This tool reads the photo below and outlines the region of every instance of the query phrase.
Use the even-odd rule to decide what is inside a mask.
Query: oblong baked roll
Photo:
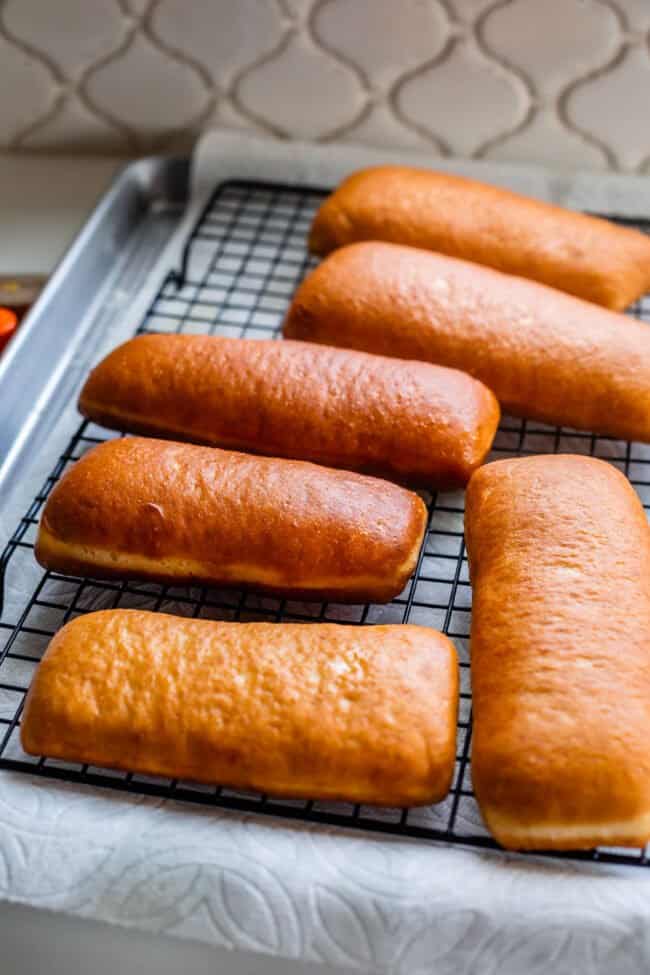
[[[432,629],[413,626],[352,626],[326,624],[226,623],[131,610],[111,610],[86,614],[67,624],[51,641],[29,690],[21,726],[22,747],[29,753],[173,778],[183,778],[286,796],[399,806],[426,804],[442,799],[449,790],[454,766],[458,683],[456,654],[449,639]]]
[[[68,573],[103,578],[146,578],[179,584],[242,585],[285,595],[344,601],[387,601],[399,593],[414,569],[427,520],[425,505],[416,494],[382,480],[300,462],[257,457],[209,448],[141,438],[111,440],[92,449],[67,472],[48,497],[37,534],[36,557],[43,566]]]
[[[539,284],[451,258],[393,244],[370,242],[347,246],[331,255],[306,278],[294,297],[284,328],[285,336],[410,359],[420,359],[467,371],[493,390],[505,412],[627,439],[650,441],[650,329],[647,324],[592,305]]]
[[[464,484],[489,451],[500,418],[496,397],[480,383],[463,373],[419,362],[406,363],[388,358],[301,343],[168,334],[140,336],[117,348],[92,371],[80,396],[79,407],[84,415],[108,427],[132,432],[151,433],[265,454],[303,459],[430,486],[458,486]]]
[[[485,466],[471,480],[467,494],[465,528],[473,593],[471,648],[473,703],[472,779],[476,796],[489,829],[503,846],[515,849],[567,849],[611,845],[644,845],[650,838],[650,532],[641,503],[626,478],[606,462],[570,454],[499,461]]]
[[[365,240],[382,240],[433,250],[529,278],[613,309],[622,309],[650,288],[650,238],[641,232],[457,175],[401,166],[384,166],[361,170],[348,177],[322,204],[314,220],[309,239],[310,250],[321,255],[348,243]]]

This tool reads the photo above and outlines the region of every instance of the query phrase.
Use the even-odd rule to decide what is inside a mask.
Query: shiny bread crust
[[[465,528],[472,586],[471,663],[473,702],[472,780],[479,806],[493,835],[505,847],[515,849],[572,849],[608,845],[643,846],[650,838],[650,530],[641,503],[625,476],[606,462],[581,455],[542,455],[489,463],[472,477],[467,493]]]
[[[47,500],[38,532],[35,556],[43,566],[57,571],[100,578],[143,578],[170,583],[253,587],[285,596],[353,602],[388,601],[401,591],[415,567],[427,519],[426,507],[416,494],[385,481],[302,462],[264,458],[210,448],[133,437],[113,440],[93,448],[64,475]]]
[[[319,208],[310,231],[309,247],[320,256],[344,245],[363,240],[381,240],[432,250],[534,280],[612,309],[621,310],[650,289],[650,238],[641,232],[457,175],[401,166],[383,166],[360,170],[344,180]]]
[[[288,337],[410,359],[419,359],[467,371],[494,391],[505,413],[628,439],[650,442],[650,329],[646,323],[603,309],[536,283],[452,258],[394,244],[368,242],[348,246],[333,253],[305,279],[294,298],[283,329]]]
[[[464,373],[420,362],[405,363],[394,359],[300,342],[275,342],[192,335],[143,335],[116,348],[93,370],[82,391],[78,407],[85,416],[108,427],[282,457],[302,459],[427,486],[450,487],[463,486],[488,453],[500,418],[496,397],[480,383]]]
[[[217,622],[132,610],[108,610],[84,615],[67,624],[52,640],[31,684],[21,725],[22,747],[33,754],[138,772],[257,790],[274,795],[400,806],[426,804],[441,800],[449,790],[454,766],[459,674],[454,647],[446,637],[432,629],[407,625],[370,626]]]

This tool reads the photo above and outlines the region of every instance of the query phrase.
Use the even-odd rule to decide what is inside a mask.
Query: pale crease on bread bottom
[[[177,424],[159,424],[148,422],[141,415],[104,407],[84,399],[81,405],[82,414],[97,424],[129,433],[166,439],[178,439],[184,442],[268,457],[291,459],[359,473],[365,476],[386,478],[411,488],[419,486],[430,488],[433,474],[430,468],[414,469],[412,464],[400,465],[396,456],[391,458],[393,463],[376,461],[373,465],[370,458],[355,455],[354,451],[336,453],[325,450],[317,450],[312,443],[307,454],[298,448],[294,453],[286,453],[286,445],[261,444],[258,439],[247,440],[241,437],[229,437],[221,432],[218,437],[203,435],[195,429]],[[466,482],[457,478],[443,479],[435,486],[441,489],[447,487],[451,488]],[[489,451],[489,445],[480,457],[474,459],[475,466],[479,466]]]
[[[52,759],[83,764],[125,772],[181,780],[182,784],[192,782],[240,790],[257,792],[282,800],[311,800],[353,803],[389,808],[406,808],[425,807],[442,801],[449,792],[450,780],[442,784],[414,786],[408,790],[397,790],[389,783],[377,786],[352,781],[332,783],[315,778],[304,782],[272,780],[266,776],[261,779],[234,777],[226,772],[207,774],[202,767],[183,767],[138,761],[107,760],[101,748],[81,746],[77,749],[54,749],[21,731],[21,744],[26,753],[35,756],[44,755]]]
[[[387,579],[370,576],[326,577],[311,577],[306,584],[303,580],[289,581],[285,576],[261,566],[242,563],[218,564],[203,562],[183,557],[161,558],[116,551],[60,541],[41,523],[36,549],[38,559],[46,568],[77,573],[83,568],[91,578],[94,570],[117,578],[121,575],[189,584],[258,586],[272,592],[288,592],[313,593],[313,599],[321,593],[327,593],[341,600],[363,601],[364,594],[372,595],[372,600],[387,601],[399,594],[413,570],[419,549],[419,541],[409,555],[394,572],[394,586]]]
[[[608,822],[563,824],[559,823],[522,824],[515,816],[508,817],[490,810],[483,804],[482,812],[492,835],[505,849],[530,851],[539,850],[585,850],[600,846],[615,846],[644,847],[650,840],[650,811],[634,818]]]

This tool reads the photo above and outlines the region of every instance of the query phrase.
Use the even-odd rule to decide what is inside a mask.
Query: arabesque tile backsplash
[[[11,151],[34,150],[128,155],[188,148],[201,131],[209,127],[242,128],[281,138],[348,141],[380,146],[419,147],[434,153],[650,173],[650,0],[4,0],[0,0],[0,148]]]

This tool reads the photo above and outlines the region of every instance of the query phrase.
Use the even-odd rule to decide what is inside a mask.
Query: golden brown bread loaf
[[[428,249],[541,282],[612,309],[623,309],[650,288],[650,238],[641,232],[460,176],[409,167],[385,166],[361,170],[348,177],[321,206],[312,225],[309,244],[312,251],[323,255],[343,245],[364,240],[382,240]]]
[[[498,402],[490,391],[466,374],[419,362],[406,363],[393,359],[302,343],[167,334],[140,336],[117,348],[93,370],[81,394],[79,408],[84,415],[109,427],[131,432],[150,433],[276,456],[297,458],[394,478],[412,483],[449,487],[465,484],[490,449],[499,418]]]
[[[415,566],[427,519],[425,506],[418,495],[385,481],[301,462],[258,457],[210,448],[139,438],[112,440],[91,450],[67,472],[51,493],[44,510],[36,544],[36,558],[45,567],[73,574],[105,578],[146,578],[179,584],[241,585],[304,598],[346,601],[387,601],[401,591]]]
[[[287,336],[409,359],[420,359],[468,371],[494,391],[505,412],[627,439],[650,441],[650,328],[643,322],[610,312],[533,282],[450,258],[398,245],[370,242],[352,245],[335,252],[308,276],[296,293],[283,330]]]
[[[650,838],[650,530],[641,503],[625,477],[606,462],[570,454],[499,461],[485,466],[471,480],[467,494],[465,527],[473,592],[471,645],[474,726],[471,762],[474,789],[486,823],[500,844],[513,849],[565,849],[612,845],[644,845]]]
[[[67,624],[50,643],[29,690],[21,727],[22,745],[28,753],[163,776],[201,781],[285,796],[328,799],[393,806],[427,804],[442,799],[448,791],[454,768],[458,682],[455,648],[445,636],[431,629],[413,626],[349,626],[333,624],[224,623],[130,610],[111,610],[84,615]]]

